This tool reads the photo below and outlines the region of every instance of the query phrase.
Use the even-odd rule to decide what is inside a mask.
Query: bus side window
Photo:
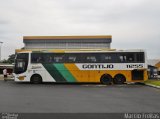
[[[42,62],[42,58],[43,57],[39,56],[38,55],[36,63],[37,62],[38,63]]]
[[[120,62],[125,62],[123,63],[128,62],[134,62],[135,61],[134,56],[135,55],[130,53],[126,53],[124,54],[120,54],[119,57]]]
[[[32,53],[31,56],[31,63],[36,63],[37,61],[37,54],[36,53]]]
[[[142,63],[144,63],[144,53],[137,53],[136,56],[136,61]]]
[[[98,55],[93,53],[86,53],[82,54],[81,58],[81,62],[88,63],[92,63],[99,62],[98,59]]]
[[[61,61],[62,61],[62,57],[58,56],[55,56],[54,59],[55,62],[57,63]]]
[[[48,53],[44,54],[43,58],[44,56],[44,62],[47,63],[53,63],[54,62],[53,59],[53,53]]]
[[[71,61],[71,62],[75,62],[76,61],[76,57],[75,56],[71,56],[67,59]]]
[[[65,61],[65,57],[64,54],[58,53],[60,54],[55,54],[54,57],[55,58],[53,58],[55,63],[63,63]]]
[[[104,63],[110,63],[111,62],[113,58],[112,59],[113,55],[110,53],[107,53],[103,54],[99,57],[102,57],[100,59],[101,61],[99,62]]]
[[[53,62],[53,58],[51,56],[48,58],[48,62]]]
[[[87,62],[96,62],[97,61],[95,56],[87,56],[86,58]]]
[[[43,53],[39,53],[37,59],[37,63],[43,63],[44,61]]]
[[[119,57],[120,62],[126,62],[127,61],[127,57],[126,54],[120,54]]]
[[[66,53],[65,56],[65,62],[68,63],[77,63],[78,61],[78,54],[72,53]]]
[[[130,62],[134,62],[135,61],[134,57],[134,53],[131,54],[130,52],[128,55],[127,53],[127,61]]]
[[[34,63],[40,63],[44,62],[43,54],[41,53],[32,53],[31,56],[31,62]]]
[[[123,62],[123,56],[119,56],[120,61]]]

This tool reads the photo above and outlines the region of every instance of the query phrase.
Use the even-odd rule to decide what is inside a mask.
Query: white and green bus
[[[76,83],[83,82],[92,82],[106,84],[122,84],[126,82],[142,82],[148,79],[147,71],[146,54],[144,50],[107,50],[103,49],[91,50],[72,50],[64,50],[17,50],[15,61],[14,77],[16,82],[30,82],[34,83],[51,82],[78,82]]]

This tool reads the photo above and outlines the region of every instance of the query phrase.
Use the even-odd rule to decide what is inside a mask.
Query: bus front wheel
[[[42,77],[40,75],[36,74],[35,74],[31,77],[31,81],[30,79],[31,83],[36,84],[42,83]]]
[[[126,80],[125,76],[121,74],[118,74],[114,76],[113,82],[116,84],[124,84],[124,83]]]
[[[109,85],[112,83],[112,79],[111,75],[107,74],[105,74],[101,77],[100,81],[102,84]]]

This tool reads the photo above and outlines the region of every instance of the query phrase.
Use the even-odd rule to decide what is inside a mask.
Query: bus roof
[[[142,49],[133,49],[123,50],[109,49],[27,49],[29,50],[23,49],[16,49],[16,53],[24,53],[31,52],[29,53],[34,52],[35,52],[39,53],[37,52],[45,53],[49,52],[48,53],[52,52],[57,53],[70,53],[85,52],[144,52],[144,50]]]

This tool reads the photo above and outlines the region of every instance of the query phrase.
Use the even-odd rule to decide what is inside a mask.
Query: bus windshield
[[[14,73],[17,74],[23,73],[27,70],[28,62],[28,53],[21,53],[17,54],[15,61],[15,66]]]

